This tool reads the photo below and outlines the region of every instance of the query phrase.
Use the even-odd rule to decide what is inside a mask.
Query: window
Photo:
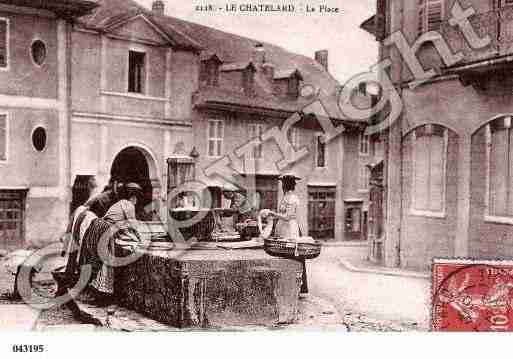
[[[369,136],[363,133],[360,134],[359,143],[359,150],[361,155],[367,155],[369,154],[370,142]]]
[[[37,150],[35,151],[41,152],[45,149],[47,141],[47,137],[46,130],[42,127],[38,127],[33,131],[32,136],[32,141],[33,147]]]
[[[488,187],[487,191],[488,201],[488,211],[487,215],[495,217],[513,218],[513,134],[511,116],[495,121],[487,127],[487,137],[488,179]]]
[[[0,114],[0,161],[7,161],[8,137],[8,124],[7,115],[5,114]]]
[[[146,58],[146,54],[142,52],[133,51],[129,51],[129,63],[128,86],[128,92],[139,93],[144,93],[144,87],[146,74],[145,67]]]
[[[259,197],[258,209],[268,209],[277,210],[278,206],[278,198],[279,182],[278,178],[274,177],[256,176],[256,192],[258,193]]]
[[[249,67],[244,70],[243,75],[243,85],[244,93],[247,95],[254,95],[254,84],[255,78],[254,70],[250,67]]]
[[[288,87],[287,91],[289,96],[292,98],[297,98],[299,94],[299,79],[297,75],[296,74],[289,78],[288,83]]]
[[[350,207],[346,209],[345,228],[345,232],[348,233],[360,233],[361,231],[361,224],[362,211],[361,207],[353,206],[355,207],[349,206]]]
[[[374,149],[374,156],[378,159],[383,159],[385,155],[385,141],[379,136],[373,141]]]
[[[250,124],[249,127],[249,133],[250,139],[262,138],[261,137],[264,132],[264,125],[262,124]],[[253,156],[253,158],[257,159],[261,159],[263,156],[263,146],[264,145],[260,144],[254,147]]]
[[[447,130],[440,126],[434,125],[425,125],[415,130],[412,135],[413,173],[412,200],[412,211],[414,215],[425,215],[445,216],[445,199],[446,173],[448,134]]]
[[[31,52],[32,58],[35,64],[39,66],[43,65],[46,59],[47,52],[46,50],[46,46],[43,41],[39,40],[35,40],[37,41],[34,41],[31,47]]]
[[[324,140],[324,136],[321,134],[317,134],[315,137],[316,152],[315,150],[316,157],[315,159],[317,168],[323,168],[327,167],[326,150],[326,144]]]
[[[513,5],[513,0],[496,0],[495,5],[496,3],[496,7],[500,8],[501,7],[510,6],[508,5]]]
[[[297,150],[300,148],[300,131],[298,127],[291,127],[289,130],[289,140],[294,149]]]
[[[363,191],[365,191],[369,190],[370,171],[368,167],[364,164],[360,164],[359,175],[359,189]]]
[[[0,248],[11,248],[19,246],[23,242],[24,228],[25,191],[1,190],[0,193]]]
[[[4,70],[8,68],[9,64],[9,20],[4,18],[0,18],[0,70],[4,69]]]
[[[440,30],[442,22],[444,5],[443,0],[418,0],[419,8],[419,19],[418,28],[419,34],[430,31],[436,31]]]
[[[330,239],[335,237],[335,211],[336,191],[336,187],[316,187],[310,186],[308,189],[308,209],[309,231],[309,235],[317,239],[324,239],[328,238]]]
[[[209,120],[208,125],[208,157],[218,157],[222,156],[223,150],[224,125],[222,120]]]

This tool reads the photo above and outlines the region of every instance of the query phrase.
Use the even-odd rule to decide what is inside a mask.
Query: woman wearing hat
[[[275,230],[275,235],[284,239],[298,239],[302,236],[297,216],[298,208],[301,202],[295,192],[296,184],[300,178],[292,174],[286,174],[279,177],[279,179],[282,183],[282,185],[284,196],[278,207],[278,212],[271,212],[277,219]],[[307,294],[308,292],[306,265],[304,258],[301,262],[303,266],[302,284],[300,294]]]

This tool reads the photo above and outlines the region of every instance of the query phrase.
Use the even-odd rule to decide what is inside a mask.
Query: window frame
[[[366,193],[370,191],[370,170],[363,161],[360,161],[359,168],[359,189],[358,191],[362,193]],[[365,175],[362,174],[365,173]]]
[[[261,123],[251,123],[248,125],[249,133],[249,140],[260,139],[261,143],[255,146],[251,152],[251,156],[250,158],[259,160],[263,158],[264,158],[263,143],[262,139],[261,139],[264,133],[265,129],[265,124]],[[258,157],[257,155],[257,151],[259,155]]]
[[[29,50],[29,55],[34,66],[38,68],[42,68],[47,62],[48,56],[48,47],[46,43],[42,38],[37,37],[32,40]],[[36,43],[40,42],[44,47],[45,55],[43,60],[41,64],[39,64],[35,61],[34,56],[33,48]]]
[[[436,29],[429,29],[429,8],[430,4],[438,3],[441,5],[440,20],[440,25],[442,24],[445,17],[445,5],[446,5],[444,0],[417,0],[418,12],[417,11],[418,16],[417,29],[419,35],[432,31],[441,31],[441,26]],[[422,1],[423,3],[422,5],[418,2]]]
[[[0,158],[0,164],[7,164],[9,161],[9,155],[10,133],[9,127],[10,117],[8,112],[6,112],[0,111],[0,116],[5,116],[5,124],[6,122],[5,129],[5,159]]]
[[[6,24],[6,48],[5,52],[6,56],[6,66],[4,67],[0,66],[0,71],[4,71],[5,72],[10,71],[10,64],[11,66],[10,59],[10,19],[5,17],[0,17],[0,22],[5,22]]]
[[[208,119],[207,131],[206,136],[207,134],[207,157],[213,159],[217,159],[222,157],[224,152],[224,148],[225,126],[225,121],[222,119]],[[215,148],[217,152],[218,145],[217,147],[217,141],[220,141],[221,145],[221,152],[218,154],[211,155],[209,149],[210,141],[215,141],[216,145]],[[215,137],[210,137],[210,127],[212,123],[216,124]],[[221,134],[217,133],[218,123],[221,123],[222,132]]]
[[[293,126],[291,126],[289,130],[289,134],[288,139],[290,142],[290,143],[296,152],[297,151],[301,148],[300,137],[300,131],[299,127]]]
[[[46,125],[44,124],[37,124],[31,129],[30,140],[31,146],[33,151],[38,154],[42,154],[42,153],[46,152],[49,146],[49,140],[48,129]],[[43,129],[45,132],[45,136],[46,136],[45,140],[45,144],[42,150],[38,150],[34,144],[34,140],[33,142],[35,132],[39,129]]]
[[[412,182],[410,194],[410,215],[415,216],[443,219],[447,217],[447,174],[448,160],[449,130],[445,127],[434,124],[425,124],[427,125],[420,126],[414,129],[411,134],[412,138],[412,175],[411,180]],[[421,128],[427,126],[440,126],[443,130],[443,154],[442,177],[442,207],[441,211],[435,211],[424,209],[420,209],[416,208],[416,179],[417,175],[416,171],[417,153],[417,138],[416,131]],[[429,176],[431,176],[431,167],[429,170]],[[427,200],[431,201],[431,197]]]
[[[370,143],[371,145],[370,137],[369,135],[365,135],[364,131],[363,133],[362,131],[359,136],[359,140],[358,144],[359,148],[359,152],[360,156],[369,156],[370,154]],[[364,147],[367,149],[364,151],[362,151],[363,146]]]
[[[127,60],[127,68],[126,75],[127,73],[126,82],[126,90],[128,94],[145,95],[149,94],[149,66],[148,65],[149,61],[149,57],[148,53],[145,49],[139,48],[131,47],[128,49]],[[139,92],[130,90],[130,57],[131,53],[144,54],[144,65],[143,67],[144,73],[141,77],[141,91]]]
[[[327,169],[328,167],[328,143],[325,142],[323,143],[324,147],[324,166],[319,166],[319,139],[325,137],[324,133],[320,132],[316,132],[314,136],[314,140],[315,152],[314,150],[315,157],[314,159],[315,163],[314,165],[316,169]]]
[[[486,164],[485,168],[486,168],[485,208],[485,222],[495,223],[502,224],[513,225],[513,216],[505,216],[495,215],[491,213],[490,203],[491,187],[491,176],[492,178],[491,169],[492,135],[492,122],[500,120],[505,121],[509,117],[509,123],[503,125],[510,130],[509,136],[511,136],[511,132],[513,132],[513,127],[512,123],[513,119],[512,116],[504,116],[488,123],[485,127]],[[513,173],[509,173],[509,177],[513,178]],[[513,146],[513,142],[508,145]],[[513,161],[511,158],[509,162]],[[507,165],[511,166],[511,163]]]

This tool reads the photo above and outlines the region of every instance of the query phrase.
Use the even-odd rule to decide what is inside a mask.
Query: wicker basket
[[[320,242],[310,243],[299,243],[278,238],[264,239],[264,249],[266,253],[272,256],[291,259],[312,259],[316,258],[320,255],[322,246]]]

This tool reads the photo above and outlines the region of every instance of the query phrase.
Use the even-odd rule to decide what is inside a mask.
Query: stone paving
[[[376,314],[361,303],[357,304],[347,296],[351,297],[351,284],[362,288],[372,286],[372,281],[362,280],[358,275],[358,281],[352,284],[346,283],[352,276],[340,266],[335,267],[336,263],[333,259],[344,253],[348,253],[346,249],[325,248],[326,253],[319,259],[309,264],[310,283],[311,295],[300,301],[298,323],[291,325],[279,325],[271,327],[222,328],[223,331],[254,331],[267,330],[316,331],[320,330],[327,331],[382,332],[417,331],[426,330],[426,326],[413,318],[409,320],[404,318],[397,319],[393,312],[387,317],[388,309]],[[102,323],[102,327],[97,327],[77,321],[70,310],[64,307],[50,309],[41,312],[33,329],[41,331],[102,331],[106,330],[131,332],[144,331],[182,331],[157,322],[132,311],[115,306],[107,308],[99,308],[82,304],[81,308],[96,318]],[[13,299],[10,295],[12,291],[14,276],[3,269],[0,262],[0,305],[10,304],[14,308],[20,308],[21,302]],[[55,289],[53,285],[47,284],[46,289],[51,296]],[[348,257],[357,256],[358,249],[352,249]],[[366,288],[370,291],[387,290],[387,288]],[[345,291],[340,291],[340,285],[349,286]],[[339,276],[345,279],[340,282],[333,282]],[[401,305],[393,302],[384,305],[394,306]],[[403,292],[398,294],[403,297],[407,294]],[[329,276],[326,271],[331,271]]]

